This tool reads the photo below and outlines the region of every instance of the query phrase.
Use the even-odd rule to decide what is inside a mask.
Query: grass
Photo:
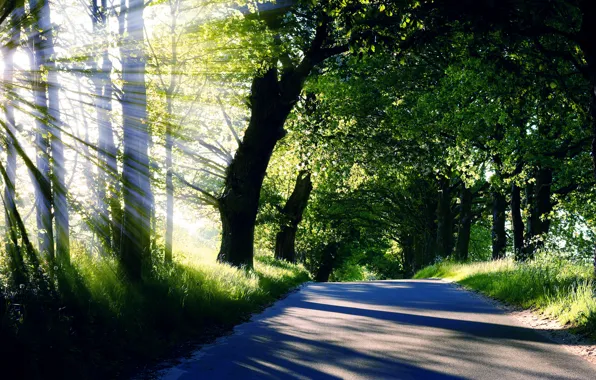
[[[553,318],[577,331],[596,338],[596,309],[595,284],[592,273],[592,268],[563,262],[539,261],[528,263],[515,263],[510,260],[464,264],[444,262],[427,267],[416,273],[415,278],[441,278],[455,281],[470,289],[476,290],[491,297],[509,304],[537,311],[548,317]]]
[[[81,248],[73,252],[72,267],[62,270],[59,280],[50,283],[49,290],[34,289],[29,285],[12,290],[0,286],[0,348],[0,362],[4,367],[16,370],[14,378],[56,378],[97,379],[129,377],[136,368],[170,353],[184,343],[206,341],[224,332],[277,299],[299,284],[309,280],[309,274],[300,266],[278,262],[267,256],[257,256],[253,271],[240,270],[204,259],[204,255],[179,255],[174,265],[156,267],[154,276],[139,287],[124,281],[117,264],[113,260],[90,258]]]

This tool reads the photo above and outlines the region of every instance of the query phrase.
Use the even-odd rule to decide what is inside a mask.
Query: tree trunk
[[[54,60],[54,43],[53,28],[51,22],[49,0],[40,0],[42,5],[39,11],[38,25],[43,32],[44,41],[41,54],[43,63],[47,71],[48,109],[52,163],[53,206],[54,210],[56,253],[56,258],[62,262],[69,262],[70,246],[69,212],[67,198],[67,190],[65,184],[65,168],[64,147],[61,131],[63,127],[60,112],[59,92],[60,88]]]
[[[17,47],[20,43],[22,18],[24,13],[23,8],[16,8],[11,15],[11,19],[10,38],[4,58],[4,73],[3,82],[8,90],[8,99],[5,104],[4,108],[6,119],[6,128],[11,129],[12,135],[6,133],[6,174],[4,194],[5,224],[6,228],[5,245],[5,249],[8,257],[13,278],[14,284],[18,284],[25,283],[25,268],[23,258],[20,250],[18,238],[18,227],[15,222],[14,210],[16,210],[16,195],[15,188],[16,184],[17,154],[15,145],[12,139],[16,132],[16,123],[14,111],[14,106],[11,99],[15,90],[14,81],[14,54]]]
[[[402,260],[402,266],[403,270],[404,278],[411,278],[415,272],[416,268],[415,259],[416,249],[415,245],[415,241],[412,235],[408,234],[399,243],[401,247],[403,255]]]
[[[537,250],[541,249],[544,244],[544,236],[548,233],[550,225],[550,219],[548,215],[552,210],[551,193],[553,173],[552,169],[546,168],[535,169],[535,184],[528,184],[526,191],[526,201],[530,212],[527,223],[527,229],[525,239],[525,245],[523,251],[522,260],[530,260],[534,258]]]
[[[112,82],[111,78],[112,66],[108,48],[104,46],[101,50],[102,64],[100,68],[96,62],[92,63],[95,69],[93,79],[95,94],[95,105],[99,135],[98,154],[100,165],[98,172],[99,185],[98,190],[98,206],[102,241],[105,247],[115,254],[119,252],[120,248],[121,221],[122,213],[120,202],[120,187],[117,164],[117,156],[118,152],[114,140],[114,133],[111,119],[112,105]],[[107,0],[101,0],[101,4],[94,0],[90,3],[91,16],[94,32],[103,35],[108,34]]]
[[[468,259],[472,217],[472,206],[473,196],[471,191],[463,184],[460,196],[460,208],[459,225],[457,237],[456,254],[457,259],[461,261],[465,261]]]
[[[276,144],[285,134],[283,126],[300,92],[299,88],[294,90],[293,102],[289,102],[281,97],[276,68],[271,68],[261,77],[255,78],[252,83],[250,103],[251,107],[251,118],[243,140],[227,170],[224,191],[219,200],[219,207],[222,223],[222,240],[218,261],[225,262],[238,267],[244,266],[252,267],[253,261],[253,250],[254,230],[261,187],[271,155]]]
[[[275,258],[291,262],[295,262],[295,240],[298,226],[302,219],[304,211],[306,207],[313,187],[310,172],[305,171],[301,171],[298,175],[293,191],[282,211],[283,222],[281,228],[276,237]]]
[[[536,248],[539,249],[544,246],[544,236],[549,232],[551,220],[549,215],[552,210],[553,205],[551,199],[553,175],[553,170],[549,168],[542,168],[538,170],[536,181],[536,194],[535,198],[536,206],[536,221],[534,224],[537,228],[533,235],[542,237],[537,243]]]
[[[174,212],[174,198],[173,175],[173,168],[172,149],[173,145],[172,132],[172,126],[170,122],[166,122],[166,141],[165,145],[166,153],[166,159],[165,163],[166,169],[166,223],[165,246],[165,263],[172,263],[173,237],[173,232],[174,226],[173,222]],[[172,109],[172,98],[170,94],[167,98],[167,103],[168,115],[171,115]]]
[[[451,197],[450,180],[446,177],[442,177],[439,181],[439,185],[440,189],[437,210],[437,254],[441,257],[447,257],[452,253],[453,247],[453,219],[451,207]]]
[[[124,151],[123,160],[123,187],[124,209],[122,221],[122,239],[120,253],[121,260],[129,278],[136,281],[141,280],[144,275],[150,274],[151,268],[151,218],[153,207],[153,198],[150,184],[149,149],[150,139],[147,115],[147,101],[145,79],[144,32],[144,23],[143,16],[144,4],[143,0],[129,0],[129,7],[122,6],[121,11],[124,15],[120,22],[126,21],[124,40],[121,48],[123,85],[122,105],[124,133],[123,138]]]
[[[516,261],[523,260],[524,238],[524,225],[522,216],[521,211],[521,188],[514,183],[513,182],[511,190],[511,213],[513,233],[513,240],[514,256]]]
[[[50,161],[50,147],[49,136],[51,132],[49,125],[47,90],[47,84],[43,79],[42,72],[46,64],[44,50],[47,46],[45,36],[48,32],[38,21],[31,27],[30,40],[31,80],[36,111],[35,118],[36,131],[35,136],[35,143],[37,151],[36,158],[36,166],[44,182],[49,184],[51,176]],[[38,231],[38,242],[39,252],[51,260],[55,258],[52,218],[52,192],[50,186],[42,186],[33,178],[31,179],[35,186],[36,220]],[[30,0],[30,8],[39,12],[38,19],[42,20],[44,7],[40,0]],[[34,178],[34,173],[29,174]],[[37,30],[43,30],[39,34]]]
[[[173,174],[173,159],[172,155],[173,141],[173,126],[171,122],[173,113],[173,96],[177,86],[177,69],[178,63],[177,56],[177,46],[178,40],[176,32],[179,7],[179,3],[174,3],[170,2],[170,18],[171,22],[170,27],[171,40],[170,41],[171,47],[170,78],[170,82],[166,92],[167,114],[170,120],[166,124],[165,138],[166,160],[165,159],[166,173],[166,223],[165,246],[165,263],[172,263],[173,238],[174,222],[173,224],[174,212],[174,197]]]
[[[322,256],[320,265],[315,276],[315,282],[328,282],[331,274],[333,271],[337,257],[339,246],[337,243],[331,243],[323,248]]]
[[[506,241],[505,221],[506,217],[506,210],[507,204],[505,196],[496,189],[492,192],[492,207],[493,211],[492,236],[492,257],[494,261],[505,257]]]

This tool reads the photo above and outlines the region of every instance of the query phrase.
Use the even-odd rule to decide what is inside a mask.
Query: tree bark
[[[13,134],[6,134],[6,176],[4,194],[5,224],[6,228],[5,249],[8,257],[13,278],[15,284],[25,283],[25,268],[23,258],[20,250],[18,236],[18,227],[15,222],[14,210],[16,210],[16,194],[15,189],[16,183],[17,155],[15,144],[12,139],[16,132],[15,110],[12,101],[15,89],[14,82],[14,54],[17,47],[20,43],[21,33],[21,23],[24,12],[23,8],[19,7],[14,10],[11,15],[10,39],[6,47],[7,49],[4,58],[4,73],[3,82],[8,89],[7,100],[4,107],[6,119],[6,128],[10,129]]]
[[[165,249],[165,255],[164,259],[166,263],[172,263],[173,239],[173,235],[174,225],[173,221],[174,215],[174,197],[173,174],[173,168],[172,149],[173,145],[172,132],[172,126],[170,122],[166,122],[166,141],[165,145],[166,153],[166,220]],[[167,97],[167,103],[168,115],[170,115],[172,111],[172,101],[171,95]]]
[[[460,206],[459,225],[457,237],[456,254],[457,259],[461,261],[467,261],[469,254],[469,248],[472,220],[472,207],[473,195],[470,189],[463,184],[460,196]]]
[[[35,109],[35,122],[36,126],[35,141],[37,151],[36,164],[44,183],[50,183],[51,174],[50,157],[50,145],[49,136],[51,132],[48,110],[47,83],[43,80],[42,73],[46,64],[44,52],[46,45],[46,39],[47,29],[43,29],[40,20],[44,18],[43,13],[45,8],[42,0],[29,0],[30,8],[38,12],[38,21],[34,23],[31,29],[38,29],[30,32],[30,57],[32,70],[31,77]],[[42,186],[33,178],[33,182],[35,186],[36,220],[38,231],[38,247],[41,254],[47,256],[51,261],[55,258],[53,226],[52,221],[52,191],[50,186]],[[43,30],[39,34],[37,30]],[[34,177],[34,173],[30,174]]]
[[[520,187],[513,183],[511,189],[511,213],[513,233],[513,239],[514,257],[516,261],[524,260],[522,256],[524,247],[524,225],[522,216],[521,211],[521,191]]]
[[[135,281],[141,280],[145,275],[149,275],[151,270],[151,218],[153,207],[153,197],[150,184],[149,149],[150,139],[146,108],[147,102],[145,76],[144,35],[144,22],[143,18],[144,4],[143,0],[129,0],[127,7],[122,4],[120,22],[125,21],[125,33],[121,49],[123,86],[122,105],[124,134],[123,139],[124,150],[123,161],[123,189],[124,209],[122,221],[122,237],[120,253],[120,257],[125,270],[130,278]]]
[[[101,164],[98,171],[99,187],[99,202],[98,206],[100,222],[100,229],[102,233],[102,240],[105,247],[115,254],[119,253],[120,247],[121,224],[122,212],[120,201],[120,186],[117,162],[118,151],[115,144],[113,127],[111,119],[112,105],[112,85],[111,74],[113,65],[109,53],[108,46],[103,46],[100,52],[102,60],[101,68],[94,61],[95,69],[93,79],[95,95],[95,106],[97,118],[99,136],[98,151],[98,157]],[[102,35],[108,33],[107,0],[101,0],[101,4],[94,0],[90,5],[92,22],[95,32]]]
[[[505,257],[506,241],[505,223],[506,215],[506,209],[507,205],[506,198],[497,188],[492,193],[492,213],[493,217],[492,230],[492,257],[494,261]]]
[[[48,111],[50,131],[50,138],[52,161],[52,174],[54,219],[55,225],[56,258],[62,262],[70,262],[70,239],[69,212],[67,198],[67,190],[65,184],[65,169],[64,146],[61,133],[63,126],[60,113],[59,82],[54,60],[54,34],[51,22],[49,0],[41,0],[41,5],[38,23],[45,37],[41,54],[44,64],[47,69]]]
[[[522,260],[530,260],[534,258],[537,250],[541,249],[544,244],[544,236],[548,233],[550,225],[550,219],[548,215],[552,210],[552,203],[551,199],[553,172],[552,169],[546,168],[540,168],[535,170],[535,183],[527,186],[526,194],[527,204],[530,212],[527,223],[527,230],[525,238],[525,245],[523,251]]]
[[[440,187],[437,209],[437,246],[436,246],[439,257],[447,257],[452,253],[453,247],[453,217],[451,207],[451,202],[452,198],[450,186],[450,180],[446,177],[442,177],[439,181],[439,189]]]
[[[305,171],[301,171],[298,175],[293,192],[286,203],[282,211],[282,216],[283,220],[281,228],[276,237],[275,258],[291,262],[295,262],[295,239],[299,223],[302,221],[303,213],[307,205],[313,187],[310,172]]]
[[[174,196],[173,173],[173,135],[173,126],[171,120],[166,123],[165,139],[166,161],[165,159],[166,173],[166,222],[165,245],[164,260],[167,264],[172,262],[174,220]],[[171,47],[170,78],[169,85],[166,91],[167,114],[172,121],[173,109],[173,97],[177,84],[177,68],[178,62],[176,29],[177,25],[177,12],[179,12],[179,2],[170,3],[170,19]]]
[[[315,282],[328,282],[331,274],[333,271],[337,257],[339,246],[337,243],[330,243],[323,248],[322,256],[320,265],[315,276]]]
[[[410,234],[408,234],[399,242],[402,250],[402,269],[403,267],[404,278],[411,278],[415,272],[416,268],[415,259],[416,250],[414,237]]]

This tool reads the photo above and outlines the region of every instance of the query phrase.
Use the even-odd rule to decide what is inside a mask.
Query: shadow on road
[[[339,379],[348,378],[371,379],[451,379],[480,378],[493,379],[534,378],[580,379],[594,372],[552,349],[553,344],[533,330],[509,323],[503,312],[476,296],[439,281],[412,282],[398,281],[343,284],[312,284],[266,311],[252,322],[238,327],[235,335],[202,351],[201,360],[188,363],[180,368],[185,373],[171,379]]]

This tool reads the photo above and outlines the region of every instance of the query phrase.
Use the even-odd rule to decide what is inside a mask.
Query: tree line
[[[69,46],[53,20],[64,13],[62,2],[33,1],[4,3],[1,18],[4,30],[3,131],[5,157],[2,161],[7,256],[15,284],[30,276],[37,252],[57,267],[69,264],[73,224],[88,226],[101,254],[117,258],[129,279],[139,281],[151,274],[155,265],[172,262],[175,194],[190,194],[191,201],[217,209],[222,230],[218,260],[239,267],[252,267],[256,242],[271,247],[278,259],[304,262],[320,281],[348,263],[364,263],[387,275],[409,274],[441,256],[469,260],[471,247],[482,253],[489,233],[492,258],[503,258],[509,246],[516,260],[525,261],[565,240],[577,244],[578,257],[586,258],[585,235],[592,239],[592,206],[596,150],[596,47],[593,43],[595,7],[589,0],[525,1],[292,1],[231,3],[172,0],[159,5],[168,18],[164,28],[148,28],[146,16],[154,6],[141,0],[119,2],[93,1],[82,8],[91,24],[92,39],[82,47]],[[18,192],[17,171],[24,165],[34,189],[35,239],[31,240]],[[82,202],[69,187],[73,151],[85,157],[87,187],[94,200]],[[164,246],[158,244],[156,189],[165,196]],[[92,119],[97,131],[81,137],[70,125]],[[77,92],[67,78],[85,82],[78,110],[69,103]],[[28,55],[31,70],[22,70],[13,58],[21,52]],[[215,114],[219,128],[209,125]],[[34,144],[25,143],[30,132]]]

